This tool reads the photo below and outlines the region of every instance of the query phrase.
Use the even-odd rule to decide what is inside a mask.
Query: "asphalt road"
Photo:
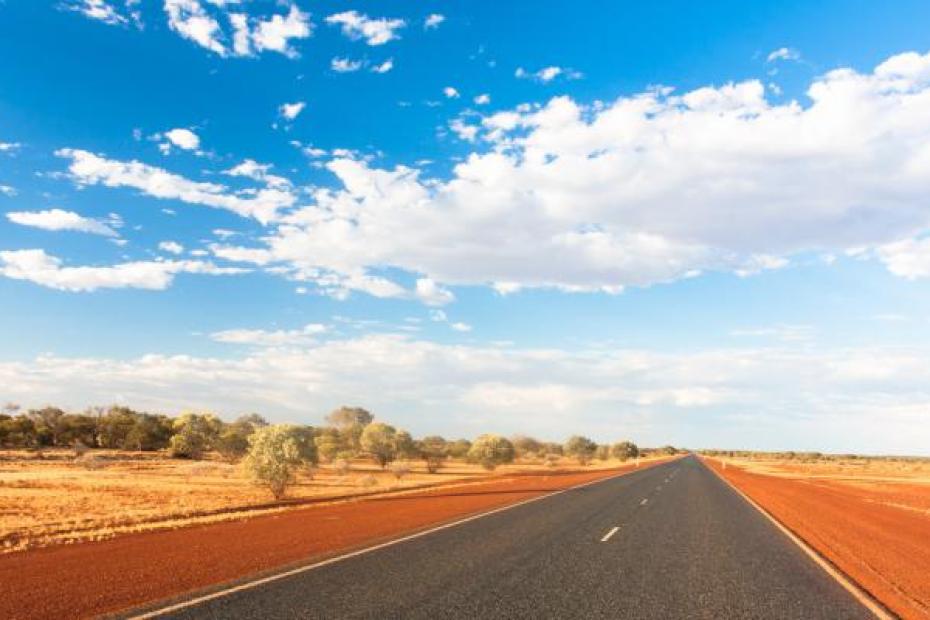
[[[852,619],[872,617],[869,612],[743,499],[692,456],[687,458],[566,492],[369,553],[189,607],[166,616],[176,618],[401,618],[405,619],[542,618],[740,618]]]

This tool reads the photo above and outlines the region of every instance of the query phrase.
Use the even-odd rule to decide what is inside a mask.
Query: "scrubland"
[[[553,459],[523,458],[490,471],[462,460],[448,460],[437,473],[428,473],[423,462],[411,462],[382,469],[367,459],[354,459],[348,466],[327,464],[298,472],[285,500],[274,501],[265,489],[252,483],[238,465],[230,464],[210,453],[198,461],[174,459],[163,453],[134,453],[112,450],[93,450],[77,459],[71,450],[55,449],[38,452],[20,450],[0,451],[0,552],[9,552],[51,544],[103,539],[121,533],[173,527],[246,517],[310,503],[334,501],[364,494],[394,492],[431,485],[458,484],[515,474],[580,468],[576,461],[567,458]],[[618,466],[614,459],[586,464],[586,470]]]

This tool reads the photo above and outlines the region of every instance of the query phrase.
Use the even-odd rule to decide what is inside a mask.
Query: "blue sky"
[[[359,404],[416,433],[530,432],[554,440],[579,431],[605,441],[627,436],[645,444],[928,454],[930,443],[930,203],[930,6],[920,2],[643,3],[375,3],[203,0],[67,0],[46,3],[7,0],[0,8],[0,191],[0,398],[32,406],[52,402],[74,408],[116,401],[163,412],[208,408],[228,416],[255,409],[272,419],[316,422],[338,404]]]

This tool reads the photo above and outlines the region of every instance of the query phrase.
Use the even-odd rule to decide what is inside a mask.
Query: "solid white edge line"
[[[218,591],[164,607],[128,617],[128,620],[147,620],[246,590],[352,558],[360,556],[440,531],[451,528],[495,514],[591,485],[610,481],[636,471],[646,471],[652,467],[644,469],[631,469],[606,478],[601,478],[504,506],[415,533],[308,565],[299,567],[252,581],[247,582]]]
[[[792,541],[821,568],[853,596],[856,600],[881,620],[896,620],[897,616],[889,612],[883,604],[856,583],[829,560],[813,548],[765,509],[717,471],[699,459],[703,465],[712,471],[715,475],[764,516]]]
[[[606,542],[620,529],[619,526],[615,526],[601,538],[601,542]]]

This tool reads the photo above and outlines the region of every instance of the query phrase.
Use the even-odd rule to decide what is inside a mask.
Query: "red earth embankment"
[[[905,619],[930,618],[930,512],[914,507],[925,504],[930,491],[926,485],[885,483],[880,490],[870,485],[853,485],[822,479],[809,479],[752,473],[733,465],[723,468],[718,460],[705,458],[705,462],[750,497],[892,611]],[[888,501],[889,495],[898,497],[894,503]],[[894,493],[889,493],[888,485],[894,486]]]
[[[364,546],[466,516],[630,470],[633,464],[610,470],[522,475],[454,487],[298,509],[244,520],[122,536],[109,540],[51,547],[0,556],[0,619],[83,618],[121,610],[296,563],[303,563]]]

